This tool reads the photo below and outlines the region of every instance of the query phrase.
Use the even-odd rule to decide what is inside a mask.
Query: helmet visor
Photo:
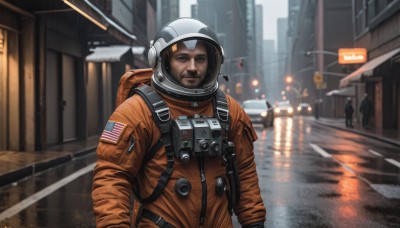
[[[164,72],[172,82],[180,86],[191,89],[200,88],[206,88],[215,85],[222,61],[222,54],[212,41],[211,42],[205,39],[188,39],[179,41],[166,48],[162,55],[164,65],[162,67]]]

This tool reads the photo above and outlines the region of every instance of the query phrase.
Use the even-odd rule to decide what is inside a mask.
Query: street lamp
[[[301,103],[302,101],[303,94],[302,87],[303,87],[301,83],[293,78],[291,75],[287,75],[289,76],[286,76],[285,80],[288,85],[286,88],[287,91],[293,90],[296,93],[297,97],[295,98],[299,99],[298,102]],[[295,84],[298,86],[297,88],[292,85]]]
[[[286,82],[289,84],[291,84],[293,82],[293,78],[291,76],[287,76],[286,78]]]
[[[256,79],[255,78],[252,82],[253,87],[257,87],[259,85],[259,81]]]
[[[293,78],[293,77],[289,75],[285,77],[287,78],[285,79],[287,84],[290,85],[294,83],[296,83],[298,87],[298,89],[301,93],[302,88],[302,84],[298,81],[294,79]]]
[[[313,51],[308,51],[307,50],[306,55],[309,56],[312,54],[322,54],[331,55],[338,56],[338,53],[334,52],[327,51],[323,50],[315,50]]]

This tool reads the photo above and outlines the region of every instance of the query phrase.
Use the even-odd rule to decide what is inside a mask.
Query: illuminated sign
[[[338,53],[338,60],[339,64],[352,64],[365,63],[367,59],[367,50],[364,48],[339,48]]]

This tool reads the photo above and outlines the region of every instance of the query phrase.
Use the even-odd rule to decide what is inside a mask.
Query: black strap
[[[158,140],[157,142],[144,157],[143,159],[143,163],[142,165],[146,164],[146,163],[152,159],[157,152],[163,145],[164,144],[160,141],[162,140]]]
[[[163,145],[164,144],[160,141],[162,140],[158,140],[156,144],[154,145],[153,146],[149,151],[144,157],[142,163],[142,167],[149,161],[152,159],[157,152]],[[142,199],[140,191],[140,188],[136,187],[139,186],[136,179],[133,179],[134,182],[133,186],[134,186],[133,190],[134,194],[139,201],[142,202],[143,199]]]
[[[156,123],[166,122],[170,120],[170,114],[169,109],[165,102],[152,87],[144,85],[134,89],[134,93],[136,93],[140,95],[144,100],[153,113],[153,118]]]
[[[164,219],[160,216],[148,209],[144,208],[143,208],[141,212],[141,217],[148,219],[152,221],[157,225],[162,228],[175,228],[174,226],[170,224]]]
[[[167,166],[166,170],[163,171],[157,184],[155,188],[151,194],[146,198],[142,199],[142,203],[144,204],[149,203],[154,201],[160,196],[163,191],[163,190],[167,184],[167,183],[169,179],[172,174],[173,170],[173,161],[169,160]],[[169,157],[168,154],[167,157]]]
[[[218,89],[215,101],[215,106],[214,104],[215,110],[215,114],[220,121],[221,126],[223,130],[223,137],[227,139],[230,125],[229,110],[229,108],[227,102],[226,96],[224,92]]]
[[[168,107],[165,102],[157,93],[152,87],[145,85],[133,89],[133,92],[141,96],[148,106],[152,112],[152,117],[156,124],[159,128],[161,136],[159,141],[147,154],[144,159],[144,163],[150,160],[162,145],[164,145],[166,151],[167,157],[167,168],[162,172],[159,180],[155,188],[149,197],[142,199],[139,195],[137,196],[141,203],[149,203],[157,199],[162,193],[173,171],[174,158],[174,154],[172,144],[170,132],[171,123],[170,112]]]

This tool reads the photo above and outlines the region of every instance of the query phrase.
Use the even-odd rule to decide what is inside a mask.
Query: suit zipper
[[[202,189],[202,193],[201,206],[202,204],[201,210],[199,224],[201,227],[204,223],[206,210],[207,204],[207,189],[206,178],[204,168],[204,158],[200,158],[199,157],[198,162],[200,173]]]

